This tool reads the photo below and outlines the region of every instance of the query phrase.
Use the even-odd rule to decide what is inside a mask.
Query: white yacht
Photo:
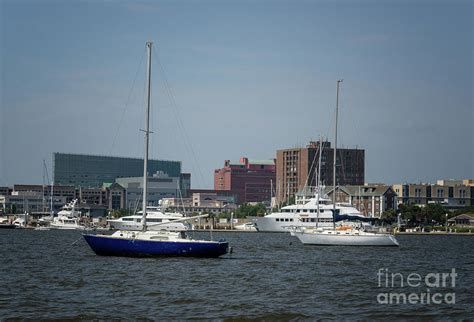
[[[58,213],[56,217],[55,216],[49,226],[52,229],[69,229],[84,230],[85,226],[81,225],[79,221],[81,214],[80,212],[76,210],[77,198],[71,202],[65,205]]]
[[[257,231],[257,229],[255,223],[251,222],[247,222],[239,225],[234,226],[235,231],[236,230],[247,231]]]
[[[325,196],[319,197],[316,192],[313,197],[308,200],[304,198],[297,200],[296,204],[283,207],[278,211],[257,219],[256,224],[258,231],[265,232],[289,232],[292,226],[305,227],[315,227],[316,222],[318,227],[330,229],[333,228],[333,206],[330,199]],[[356,208],[351,205],[337,203],[335,208],[338,216],[341,218],[351,219],[337,222],[337,226],[344,227],[361,227],[363,221],[370,220],[361,214]],[[319,217],[318,214],[318,207],[319,209]]]
[[[147,230],[168,230],[179,231],[188,230],[189,228],[187,224],[181,221],[177,222],[172,222],[184,218],[183,214],[162,211],[160,207],[147,207]],[[142,210],[135,215],[125,216],[120,218],[107,220],[110,229],[139,231],[143,229],[142,220]]]

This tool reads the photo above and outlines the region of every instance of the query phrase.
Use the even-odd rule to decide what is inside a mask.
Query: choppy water
[[[225,237],[234,246],[234,254],[218,259],[198,259],[180,258],[140,259],[96,256],[82,240],[73,247],[72,243],[81,237],[80,232],[68,231],[2,230],[0,234],[0,318],[99,319],[123,318],[130,319],[182,319],[193,318],[216,319],[239,318],[274,319],[311,319],[315,318],[350,319],[414,318],[421,319],[461,319],[474,317],[474,237],[424,236],[400,236],[400,249],[302,246],[296,238],[284,234],[256,233],[214,233],[214,239]],[[447,273],[454,267],[458,274],[455,287],[429,289],[433,293],[455,293],[456,304],[378,304],[377,295],[382,292],[402,292],[406,293],[426,291],[426,286],[416,289],[406,286],[393,289],[378,285],[377,272],[384,267],[395,273],[410,274]],[[208,236],[200,232],[196,237]]]

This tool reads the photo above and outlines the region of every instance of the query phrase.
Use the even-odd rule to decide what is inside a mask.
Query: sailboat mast
[[[270,194],[270,209],[272,212],[273,204],[273,182],[271,178],[270,181],[270,189],[271,187]]]
[[[337,87],[336,106],[335,127],[335,136],[333,162],[333,218],[335,214],[336,202],[336,171],[337,151],[337,138],[338,130],[337,132],[338,126],[338,107],[339,95],[339,91],[340,83],[344,80],[337,80]],[[334,223],[334,227],[335,225],[335,221],[333,221]]]
[[[317,180],[317,210],[316,227],[317,229],[318,225],[320,212],[320,204],[321,184],[321,173],[322,153],[322,147],[323,149],[322,143],[322,139],[320,136],[319,145],[319,159],[318,163]]]
[[[52,162],[52,178],[51,182],[50,197],[50,210],[51,218],[54,217],[53,199],[54,193],[54,162]]]
[[[44,158],[43,160],[43,173],[42,190],[42,212],[45,212],[46,207],[45,204],[45,172],[46,166]]]
[[[152,42],[148,41],[146,44],[147,48],[147,93],[145,115],[145,138],[144,165],[143,186],[143,190],[142,225],[144,232],[146,229],[146,221],[147,199],[147,186],[148,180],[147,166],[148,162],[149,142],[149,116],[150,112],[151,92],[151,58]]]

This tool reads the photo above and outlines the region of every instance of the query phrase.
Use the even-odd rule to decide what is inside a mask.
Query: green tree
[[[381,219],[386,220],[390,222],[393,222],[397,220],[397,214],[396,210],[392,209],[390,209],[385,211],[384,211],[381,216]]]
[[[264,216],[266,212],[266,208],[264,204],[260,203],[255,205],[251,205],[247,203],[242,203],[239,207],[234,213],[236,218],[244,218],[248,216]]]
[[[421,215],[425,223],[431,223],[429,224],[437,223],[439,224],[445,220],[445,215],[448,211],[440,204],[429,204],[422,208],[421,211]]]
[[[419,206],[411,204],[403,204],[399,206],[399,210],[401,214],[403,219],[407,220],[407,225],[412,226],[413,226],[421,222],[421,209]]]

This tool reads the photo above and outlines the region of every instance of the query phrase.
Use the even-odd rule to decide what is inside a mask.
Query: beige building
[[[422,206],[432,203],[438,203],[450,208],[459,208],[474,205],[474,185],[471,185],[473,180],[438,180],[436,184],[425,183],[415,184],[396,184],[392,186],[392,188],[398,196],[398,204],[414,204]]]
[[[210,192],[204,193],[192,193],[191,198],[162,198],[162,205],[169,211],[174,211],[183,212],[187,214],[198,213],[221,213],[235,210],[237,206],[234,202],[234,196],[223,196]]]
[[[351,204],[366,216],[379,218],[382,213],[390,209],[396,210],[398,204],[397,199],[397,195],[391,186],[378,184],[376,185],[348,186],[341,186],[336,189],[336,202],[341,203]],[[331,189],[327,195],[332,199],[333,197],[333,190]]]

